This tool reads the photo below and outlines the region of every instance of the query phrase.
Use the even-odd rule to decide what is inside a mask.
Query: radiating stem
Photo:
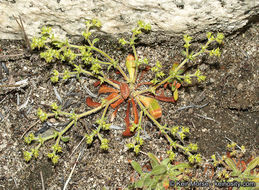
[[[108,105],[114,102],[120,98],[122,97],[119,95],[117,96],[111,100],[107,102],[104,104],[102,104],[96,108],[93,109],[78,115],[77,114],[77,119],[79,119],[86,116],[96,112],[100,110],[107,105]]]
[[[163,131],[163,126],[152,116],[151,115],[147,110],[142,104],[138,98],[136,98],[137,101],[139,106],[141,107],[141,111],[142,109],[145,113],[154,123],[160,130],[165,137],[168,141],[169,143],[172,142],[173,142],[173,141],[169,135],[166,133],[161,131]],[[175,146],[183,150],[184,150],[184,146],[183,146],[179,144],[177,142]],[[189,152],[185,152],[190,156],[193,155]]]

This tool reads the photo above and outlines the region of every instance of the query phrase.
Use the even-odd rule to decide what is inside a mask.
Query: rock
[[[80,36],[85,27],[84,22],[88,19],[97,18],[104,24],[100,31],[101,33],[115,36],[124,33],[128,33],[136,24],[137,20],[141,19],[151,24],[153,33],[155,34],[155,40],[164,41],[171,36],[180,35],[188,33],[193,35],[201,32],[212,31],[220,31],[226,33],[231,33],[243,27],[252,19],[258,16],[259,5],[259,1],[253,0],[248,1],[238,0],[176,0],[172,1],[164,0],[160,1],[152,0],[130,0],[126,1],[108,0],[63,0],[51,1],[43,0],[41,1],[27,0],[0,1],[0,39],[21,39],[22,37],[20,30],[13,16],[20,15],[24,22],[24,27],[29,38],[40,32],[40,28],[45,25],[53,27],[54,31],[63,36],[65,35]]]

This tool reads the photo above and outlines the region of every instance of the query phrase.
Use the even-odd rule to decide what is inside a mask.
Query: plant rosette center
[[[108,101],[114,98],[118,98],[109,105],[116,110],[111,114],[111,121],[113,121],[116,116],[119,107],[124,101],[128,104],[126,112],[125,120],[126,128],[122,135],[126,137],[134,135],[134,131],[131,130],[132,125],[130,122],[130,110],[132,110],[132,115],[134,115],[134,123],[137,124],[139,123],[139,110],[147,109],[149,113],[154,119],[159,119],[162,115],[162,110],[157,100],[169,102],[175,102],[175,97],[167,97],[164,95],[164,91],[167,87],[167,85],[164,85],[163,92],[159,95],[155,95],[150,93],[152,88],[155,85],[151,82],[143,82],[137,83],[134,81],[141,81],[145,72],[146,72],[150,69],[148,67],[142,71],[140,76],[138,78],[136,71],[136,66],[135,59],[133,55],[128,55],[126,62],[126,67],[128,72],[128,76],[124,77],[127,82],[120,82],[116,80],[110,79],[110,84],[115,84],[119,85],[119,89],[116,89],[114,85],[114,88],[106,85],[107,84],[102,84],[98,81],[93,85],[96,86],[101,85],[98,92],[99,96],[101,94],[111,93],[104,99]],[[95,102],[89,97],[86,100],[87,105],[91,107],[97,107],[101,105],[101,103]],[[143,85],[149,86],[143,90],[136,90]],[[176,87],[178,88],[181,86],[179,85]]]

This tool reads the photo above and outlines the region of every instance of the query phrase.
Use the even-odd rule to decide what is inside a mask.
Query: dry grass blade
[[[31,52],[32,51],[31,48],[29,40],[24,28],[23,22],[20,15],[19,14],[18,18],[14,16],[13,16],[19,26],[19,27],[22,32],[24,41],[25,41],[26,48]]]
[[[84,151],[84,147],[82,147],[82,149],[79,154],[75,163],[71,171],[67,180],[64,185],[63,190],[66,190],[68,185],[73,173],[78,162],[81,157],[81,155],[82,155]]]
[[[42,184],[42,190],[45,190],[44,181],[42,171],[40,171],[40,175]]]

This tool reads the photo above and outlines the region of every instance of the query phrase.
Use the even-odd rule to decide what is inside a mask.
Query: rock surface
[[[19,28],[13,16],[20,15],[24,22],[24,27],[29,38],[40,32],[40,28],[45,25],[51,26],[58,33],[62,36],[67,34],[74,36],[80,35],[85,27],[84,22],[88,19],[97,18],[104,24],[100,31],[104,34],[110,34],[114,35],[129,32],[139,19],[144,20],[152,25],[152,29],[157,35],[163,33],[167,36],[181,35],[185,33],[192,34],[196,34],[207,31],[220,31],[226,33],[230,33],[243,27],[252,19],[258,16],[259,6],[259,1],[253,0],[163,0],[159,1],[153,0],[129,0],[125,1],[111,0],[61,0],[53,1],[43,0],[39,1],[29,0],[9,0],[5,1],[0,1],[0,39],[21,39],[22,36]]]

